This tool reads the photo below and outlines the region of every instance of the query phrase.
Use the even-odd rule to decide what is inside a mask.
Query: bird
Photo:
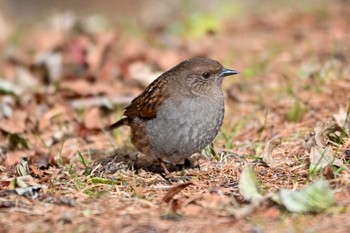
[[[218,133],[223,122],[224,114],[224,96],[222,88],[222,82],[225,76],[240,74],[235,70],[225,68],[217,61],[206,58],[191,58],[180,63],[169,70],[162,74],[149,85],[142,93],[132,100],[131,104],[125,108],[123,118],[108,127],[108,130],[112,130],[121,126],[129,126],[131,129],[131,143],[153,163],[157,161],[165,173],[169,175],[168,165],[174,165],[181,164],[192,155],[199,152],[211,143]]]

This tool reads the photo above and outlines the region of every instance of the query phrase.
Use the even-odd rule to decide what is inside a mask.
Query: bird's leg
[[[159,160],[160,164],[161,167],[164,172],[165,176],[169,176],[170,174],[170,173],[165,164],[162,160]]]
[[[170,183],[177,182],[179,179],[170,173],[165,164],[162,160],[159,160],[160,165],[164,173],[164,177],[162,178],[164,178]]]
[[[160,165],[164,173],[164,177],[162,178],[164,178],[170,183],[177,182],[181,180],[184,181],[189,181],[190,178],[188,176],[184,176],[180,178],[181,177],[175,176],[169,172],[169,171],[165,164],[162,160],[159,160]]]

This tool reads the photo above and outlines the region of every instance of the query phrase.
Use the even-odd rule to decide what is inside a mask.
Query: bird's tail
[[[117,128],[121,126],[128,125],[129,125],[130,121],[131,120],[127,117],[128,118],[123,118],[111,125],[107,127],[106,128],[107,131],[109,131]]]

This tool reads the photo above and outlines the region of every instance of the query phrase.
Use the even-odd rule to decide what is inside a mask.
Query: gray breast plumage
[[[148,122],[146,129],[147,133],[148,133],[150,145],[153,149],[154,156],[166,162],[175,164],[199,151],[211,143],[216,136],[222,124],[224,113],[224,97],[216,98],[215,99],[198,96],[194,98],[184,98],[179,102],[175,102],[169,99],[161,106],[156,117]]]

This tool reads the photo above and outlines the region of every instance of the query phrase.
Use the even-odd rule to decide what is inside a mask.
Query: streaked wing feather
[[[168,92],[164,89],[164,85],[167,81],[161,76],[151,83],[146,89],[146,90],[133,100],[131,104],[125,109],[124,115],[132,118],[137,117],[141,118],[148,119],[156,117],[158,108],[163,102],[163,101],[170,96],[164,93]]]

